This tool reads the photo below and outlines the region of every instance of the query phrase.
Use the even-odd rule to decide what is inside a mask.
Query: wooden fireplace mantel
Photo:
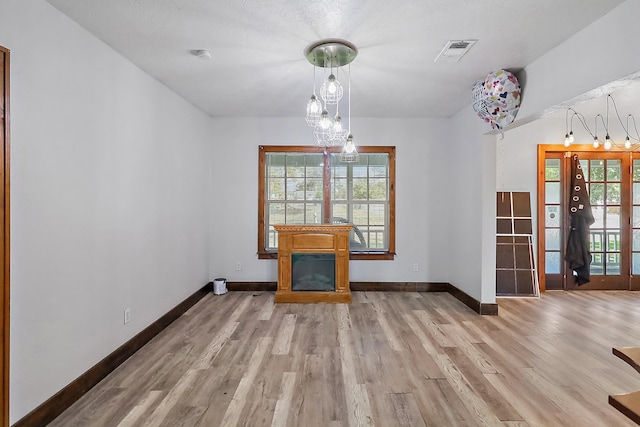
[[[352,299],[349,284],[349,234],[352,224],[319,224],[317,225],[273,225],[278,232],[278,284],[275,299],[275,303],[310,303],[317,302],[350,303]],[[304,291],[292,290],[292,254],[322,254],[331,253],[335,255],[335,291]]]

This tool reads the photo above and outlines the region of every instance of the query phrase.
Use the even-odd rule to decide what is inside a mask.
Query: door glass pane
[[[550,274],[560,274],[562,265],[560,251],[560,231],[561,217],[560,213],[561,193],[561,185],[560,181],[562,174],[562,158],[545,159],[545,205],[545,228],[545,247],[547,251],[545,253],[545,273]]]
[[[545,182],[545,204],[560,204],[560,182]]]
[[[633,253],[632,258],[632,272],[635,276],[640,274],[640,253]]]
[[[600,251],[604,251],[604,232],[601,230],[590,230],[590,251],[593,252]]]
[[[640,181],[640,160],[636,159],[634,159],[633,164],[633,181]]]
[[[620,181],[621,177],[621,160],[607,160],[606,171],[607,181],[611,182],[614,181]]]
[[[592,262],[590,268],[592,276],[593,275],[600,275],[604,274],[604,270],[603,255],[602,253],[592,253]]]
[[[608,275],[620,275],[620,253],[610,253],[612,254],[607,254],[606,273]]]
[[[640,183],[633,183],[633,204],[640,204]]]
[[[589,169],[588,160],[580,160],[580,164],[582,168],[583,176],[585,181],[588,182],[589,180]]]
[[[640,251],[640,230],[633,230],[632,235],[632,250],[635,251]]]
[[[633,209],[633,227],[636,228],[640,227],[640,206],[634,206]]]
[[[613,184],[606,184],[606,203],[609,204],[620,204],[620,191],[621,185],[620,183],[617,183]]]
[[[560,252],[545,252],[545,272],[548,274],[560,274]]]
[[[604,207],[592,207],[592,211],[595,221],[591,226],[591,229],[598,228],[604,228],[604,214],[605,210]]]
[[[608,231],[607,234],[607,251],[610,252],[619,252],[621,249],[621,239],[620,232],[618,231]]]
[[[606,225],[607,229],[619,229],[621,222],[621,207],[606,207]]]
[[[590,201],[591,205],[600,205],[604,204],[604,200],[605,200],[604,196],[605,188],[604,184],[597,184],[591,183],[589,186],[589,191]]]
[[[545,180],[550,181],[560,181],[560,166],[561,164],[560,159],[545,159]]]
[[[590,181],[604,181],[604,160],[591,160],[590,177]]]
[[[632,250],[636,251],[640,250],[640,206],[632,206]],[[632,275],[640,275],[640,253],[636,252],[632,252]],[[633,181],[640,181],[640,159],[633,159]],[[632,199],[634,204],[636,203],[640,195],[638,186],[634,182],[632,191],[633,191]]]
[[[559,214],[560,206],[545,206],[546,213],[545,218],[545,227],[560,227],[560,212]],[[640,211],[639,214],[640,216]]]
[[[560,236],[559,229],[546,229],[545,232],[545,250],[560,250]]]

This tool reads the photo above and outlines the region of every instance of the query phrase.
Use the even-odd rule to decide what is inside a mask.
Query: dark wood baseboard
[[[477,300],[464,292],[453,285],[449,284],[448,292],[453,296],[459,300],[470,308],[477,313],[481,315],[498,315],[498,303],[483,303]]]
[[[449,283],[425,282],[350,282],[350,287],[352,291],[379,291],[402,292],[448,292]]]
[[[350,287],[351,291],[383,291],[406,292],[447,292],[463,303],[475,312],[481,315],[498,315],[498,303],[482,303],[451,284],[444,282],[350,282]],[[252,291],[256,292],[277,291],[277,282],[227,282],[227,289],[230,291]]]
[[[277,291],[277,282],[227,282],[227,291],[245,291],[262,292]]]
[[[13,425],[15,427],[44,426],[52,421],[120,365],[195,304],[212,290],[213,283],[211,282],[204,286],[121,346],[114,351],[68,385]]]

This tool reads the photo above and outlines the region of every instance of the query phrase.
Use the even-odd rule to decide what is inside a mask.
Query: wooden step
[[[620,348],[613,347],[613,354],[620,358],[633,367],[636,371],[640,372],[640,348],[634,347],[618,347]]]
[[[631,393],[618,395],[609,395],[609,404],[614,407],[623,414],[640,426],[640,391]]]

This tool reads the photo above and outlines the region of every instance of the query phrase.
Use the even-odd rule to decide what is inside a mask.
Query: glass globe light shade
[[[342,126],[341,117],[338,115],[337,114],[334,118],[334,124],[333,122],[332,132],[337,135],[341,134],[343,129]]]
[[[353,142],[353,135],[349,134],[346,139],[346,142],[340,155],[340,161],[350,163],[357,162],[359,158],[359,155],[355,146]]]
[[[355,146],[353,142],[353,136],[351,135],[350,134],[347,138],[347,140],[345,145],[345,149],[344,149],[346,153],[353,153],[355,150]]]
[[[328,113],[325,108],[322,113],[318,122],[314,129],[313,133],[316,140],[316,144],[320,146],[330,146],[332,142],[333,138],[332,131],[333,127]]]
[[[305,120],[309,126],[315,126],[319,121],[322,110],[322,106],[321,102],[317,98],[315,94],[313,94],[307,104]]]
[[[331,129],[331,136],[333,140],[333,145],[340,145],[344,144],[347,136],[348,130],[343,128],[342,123],[341,117],[339,115],[335,115],[333,125]]]
[[[342,86],[332,73],[323,83],[320,89],[320,94],[325,103],[331,105],[337,104],[342,98],[343,94],[343,90]]]
[[[318,126],[316,126],[313,132],[315,140],[316,145],[320,146],[325,147],[331,146],[333,142],[333,139],[328,131],[322,129]]]
[[[317,124],[317,127],[319,127],[323,130],[328,130],[331,126],[331,122],[329,118],[329,115],[327,110],[323,110],[319,120]]]

